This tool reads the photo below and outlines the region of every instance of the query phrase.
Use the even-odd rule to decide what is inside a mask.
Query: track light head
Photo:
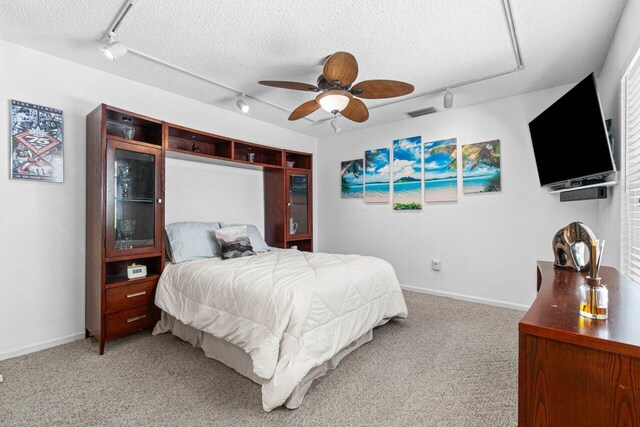
[[[108,44],[102,47],[102,51],[106,58],[112,61],[117,59],[127,54],[128,48],[121,42],[116,41],[115,33],[109,33],[109,40]]]
[[[336,133],[340,132],[341,128],[339,125],[337,118],[335,118],[331,120],[330,124],[334,131],[334,133]]]
[[[248,113],[250,108],[248,104],[247,104],[244,99],[245,97],[243,93],[242,98],[241,98],[237,100],[236,104],[239,110],[243,113]]]
[[[452,107],[453,105],[453,93],[448,90],[450,89],[447,89],[444,96],[444,100],[443,104],[444,108],[448,109]]]

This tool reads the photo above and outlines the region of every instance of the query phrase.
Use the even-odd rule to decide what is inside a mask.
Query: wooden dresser
[[[609,320],[597,320],[581,317],[578,310],[579,301],[578,288],[585,280],[586,274],[564,269],[555,269],[551,262],[538,262],[537,280],[538,296],[519,324],[519,426],[640,426],[640,286],[627,280],[612,267],[603,267],[600,272],[609,292]]]

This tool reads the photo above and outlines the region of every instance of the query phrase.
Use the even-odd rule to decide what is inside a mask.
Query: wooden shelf
[[[311,154],[292,151],[287,150],[285,153],[285,167],[289,169],[312,170],[312,156]]]
[[[106,106],[105,129],[108,138],[116,138],[123,141],[128,142],[147,144],[157,147],[162,147],[162,122],[143,116],[113,107]],[[133,128],[134,132],[133,138],[127,138],[125,131],[128,128]]]
[[[239,168],[262,171],[266,169],[278,169],[282,170],[282,168],[278,166],[266,165],[243,161],[221,158],[219,157],[201,154],[195,154],[179,150],[167,149],[166,152],[166,157],[188,161],[193,161],[218,165],[230,167]]]
[[[265,163],[244,161],[245,160],[233,160],[234,163],[238,164],[242,164],[246,165],[251,166],[251,165],[263,168],[267,168],[282,169],[282,166]]]
[[[283,150],[240,141],[171,124],[167,124],[167,134],[166,151],[175,153],[179,153],[184,156],[171,156],[188,160],[200,158],[225,161],[237,164],[241,164],[257,168],[283,168]],[[253,153],[253,161],[249,160],[249,153]]]
[[[215,135],[173,125],[168,125],[167,149],[174,151],[186,153],[198,156],[201,155],[215,157],[213,158],[232,160],[232,153],[233,141],[229,139]]]
[[[310,252],[314,250],[313,249],[312,239],[308,237],[307,238],[299,239],[289,239],[286,241],[285,248],[290,248],[293,246],[297,246],[300,251]]]
[[[106,263],[107,262],[111,262],[128,261],[139,259],[142,257],[160,257],[161,253],[159,252],[157,253],[153,252],[155,253],[151,253],[128,255],[117,256],[105,258]]]
[[[163,148],[159,145],[142,141],[135,139],[129,139],[115,135],[113,135],[107,134],[107,139],[111,140],[139,145],[156,149],[160,149]]]
[[[296,235],[292,235],[287,238],[287,241],[296,241],[307,240],[311,240],[311,238],[309,234],[308,233],[306,234],[302,234],[298,236]]]
[[[234,154],[233,157],[234,161],[256,164],[268,167],[275,167],[282,168],[283,152],[282,150],[238,141],[234,141],[233,150]],[[251,153],[254,157],[254,161],[249,160]]]

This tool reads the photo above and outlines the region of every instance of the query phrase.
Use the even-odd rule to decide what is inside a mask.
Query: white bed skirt
[[[196,347],[202,348],[206,356],[221,362],[261,386],[265,381],[256,376],[253,369],[251,356],[239,347],[222,339],[217,338],[212,335],[194,328],[183,323],[166,312],[162,311],[160,320],[156,325],[153,331],[153,335],[169,332]],[[312,369],[296,387],[284,404],[288,409],[296,409],[301,405],[306,393],[314,380],[325,375],[330,370],[334,370],[343,358],[359,347],[367,343],[373,339],[373,328],[345,347],[330,359]],[[387,323],[389,319],[383,319],[377,326]]]

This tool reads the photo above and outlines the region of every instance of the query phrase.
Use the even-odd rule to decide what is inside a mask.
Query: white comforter
[[[239,346],[251,356],[255,374],[265,380],[262,389],[263,409],[269,411],[283,404],[296,386],[310,370],[334,356],[337,352],[385,319],[396,317],[406,318],[407,310],[394,270],[390,264],[378,258],[353,255],[338,255],[302,252],[295,250],[275,250],[267,253],[224,261],[216,258],[167,265],[161,277],[156,294],[156,305],[182,322]]]

